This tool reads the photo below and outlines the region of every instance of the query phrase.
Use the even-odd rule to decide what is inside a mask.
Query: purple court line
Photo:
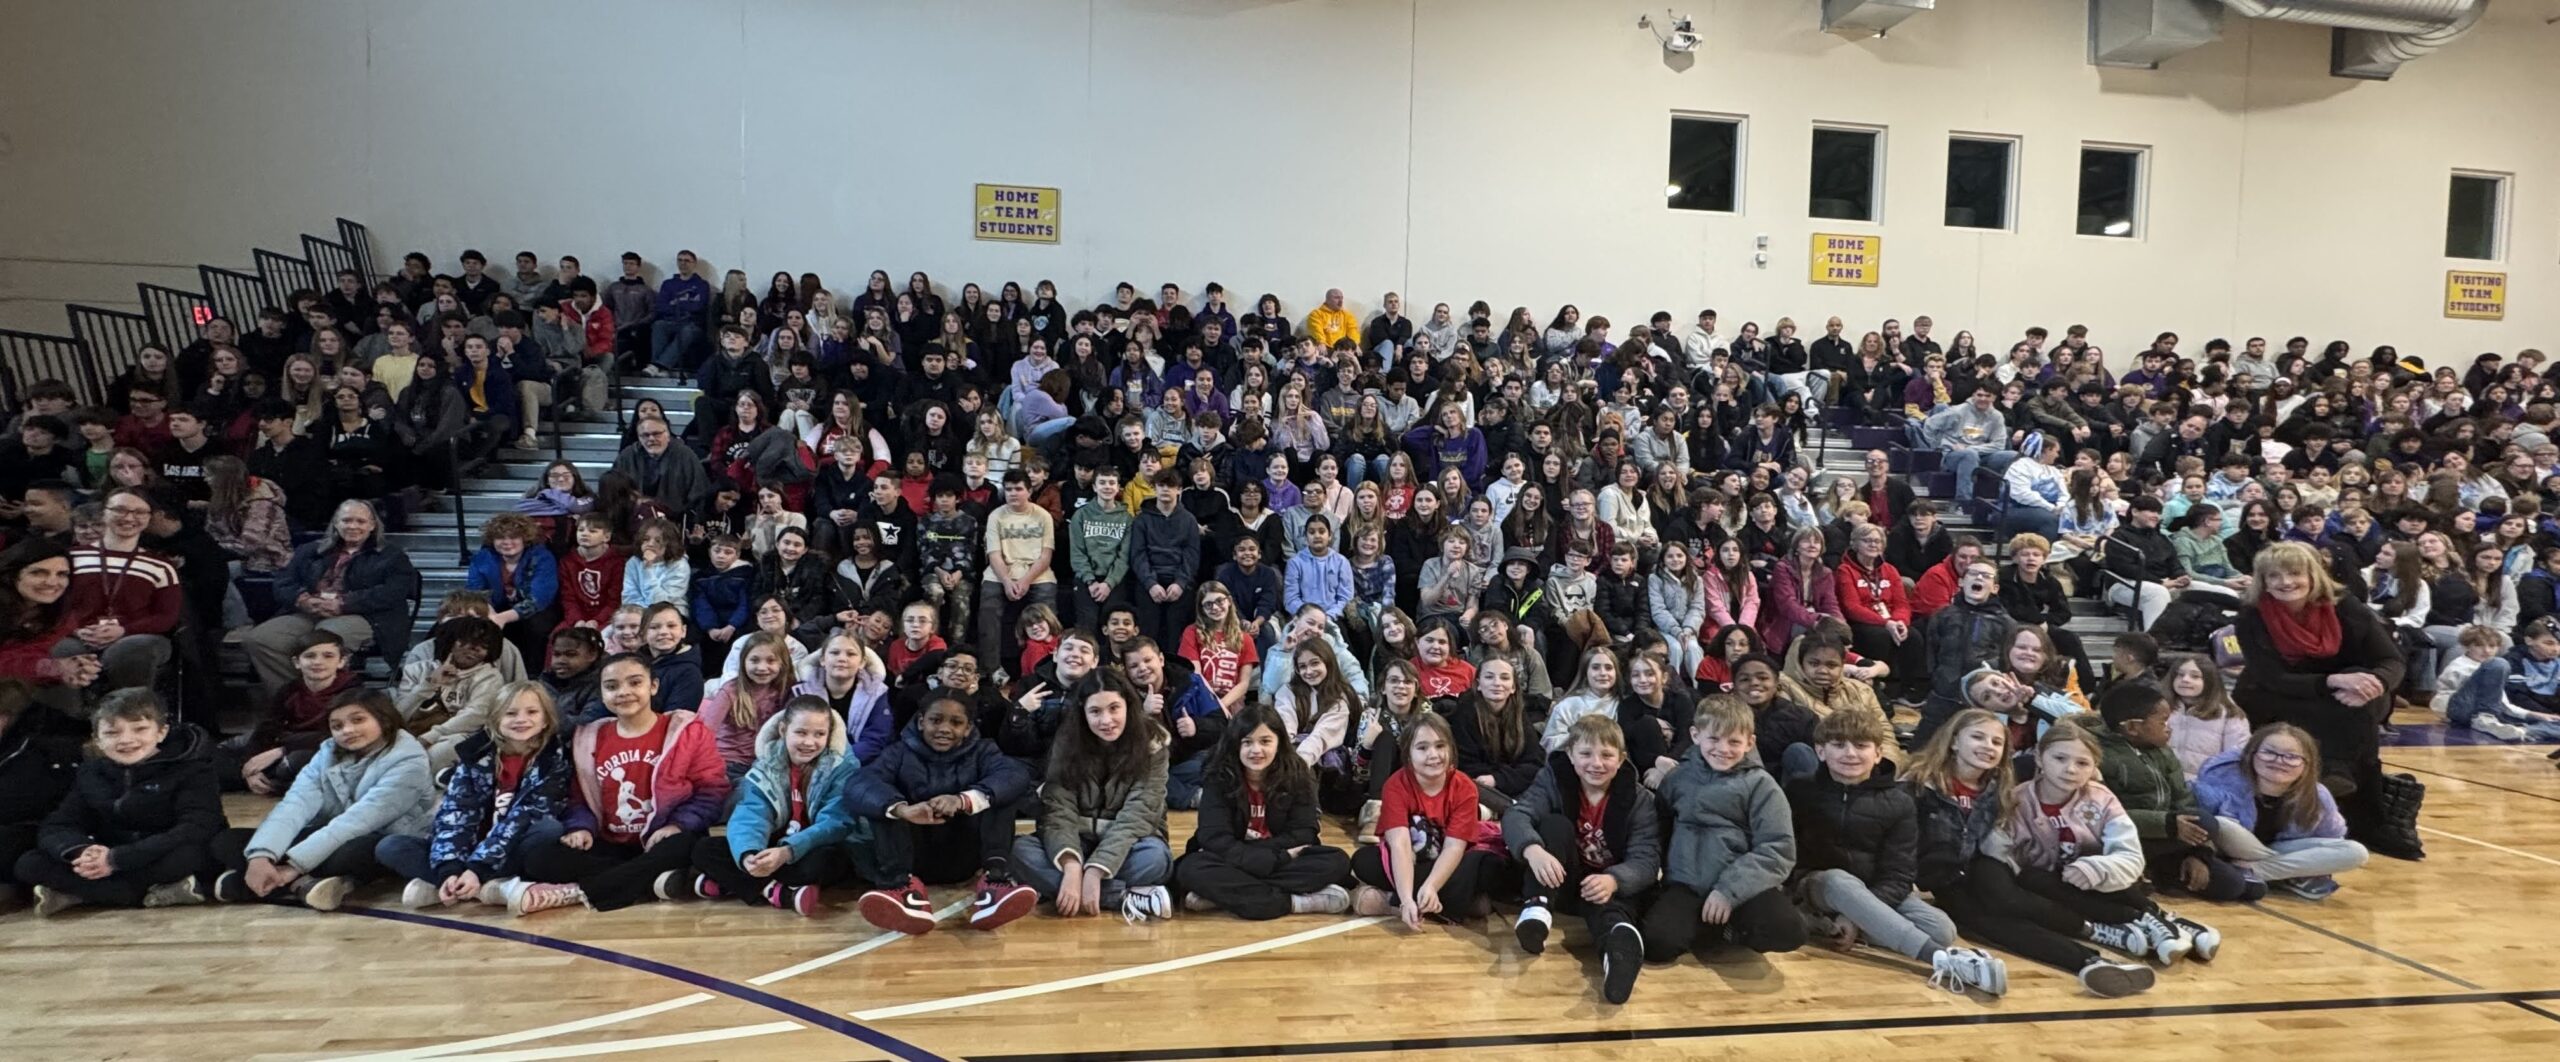
[[[747,985],[665,963],[599,947],[483,924],[384,909],[348,907],[343,912],[397,922],[449,929],[550,949],[649,973],[778,1012],[799,1021],[846,1036],[910,1062],[952,1062],[949,1059],[839,1015]]]

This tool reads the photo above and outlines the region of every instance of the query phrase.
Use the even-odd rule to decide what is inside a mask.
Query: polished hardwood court
[[[388,883],[367,889],[338,914],[255,906],[0,917],[0,1021],[7,1058],[234,1058],[1055,1059],[1403,1057],[1456,1060],[1889,1057],[1896,1059],[2334,1057],[2481,1059],[2560,1058],[2560,979],[2549,912],[2560,902],[2560,774],[2541,746],[2392,747],[2385,761],[2426,781],[2426,862],[2376,861],[2324,904],[2279,895],[2256,905],[2172,904],[2224,932],[2220,958],[2165,970],[2152,993],[2122,1000],[2092,1000],[2065,974],[2013,959],[2006,998],[1961,997],[1927,987],[1924,970],[1895,956],[1820,948],[1767,958],[1727,950],[1646,971],[1628,1005],[1601,1004],[1578,919],[1559,919],[1564,944],[1530,960],[1512,942],[1507,919],[1413,932],[1371,920],[1300,916],[1254,925],[1223,915],[1185,913],[1167,923],[1037,916],[990,935],[949,928],[918,939],[880,936],[852,912],[850,889],[818,920],[730,903],[659,904],[601,916],[574,908],[516,920],[490,909],[403,910]],[[257,803],[234,803],[235,821],[254,821]]]

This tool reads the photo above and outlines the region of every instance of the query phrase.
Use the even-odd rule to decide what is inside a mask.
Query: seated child
[[[2119,635],[2113,646],[2107,688],[2129,681],[2155,681],[2154,674],[2161,654],[2157,640],[2149,634],[2136,631]]]
[[[43,918],[75,905],[158,907],[202,903],[192,879],[205,866],[207,842],[226,825],[210,740],[192,723],[170,728],[165,711],[150,691],[129,688],[108,694],[92,718],[98,757],[80,765],[72,789],[41,825],[32,847],[14,860],[15,878],[32,886],[35,914]]]
[[[1627,760],[1624,733],[1607,715],[1587,715],[1575,721],[1530,788],[1503,813],[1503,836],[1524,871],[1523,900],[1514,931],[1524,953],[1542,954],[1557,910],[1582,911],[1589,932],[1602,951],[1602,996],[1610,1005],[1625,1003],[1643,963],[1644,940],[1635,923],[1661,869],[1660,809],[1653,795],[1639,784],[1637,767]]]
[[[762,735],[766,722],[780,713],[789,697],[794,675],[789,666],[788,635],[760,630],[738,642],[743,657],[739,676],[702,700],[699,710],[733,784],[761,759],[766,742]]]
[[[295,658],[298,680],[287,685],[249,733],[225,742],[219,750],[226,765],[236,763],[236,770],[226,770],[223,780],[226,790],[237,784],[259,795],[283,794],[304,766],[332,737],[328,719],[341,695],[362,689],[362,673],[347,666],[349,657],[342,638],[324,628],[315,628],[305,639]],[[395,708],[389,720],[392,730],[399,727]]]
[[[1350,897],[1338,883],[1350,874],[1350,859],[1342,850],[1320,844],[1315,775],[1307,762],[1287,747],[1287,725],[1274,708],[1248,704],[1227,727],[1207,771],[1201,793],[1197,828],[1174,870],[1186,911],[1227,910],[1247,920],[1268,920],[1291,914],[1338,914],[1349,909]]]
[[[2205,762],[2246,742],[2250,732],[2247,717],[2228,695],[2223,675],[2208,656],[2180,653],[2164,657],[2162,665],[2163,685],[2174,709],[2170,721],[2170,745],[2190,782]]]
[[[406,673],[394,695],[403,723],[403,729],[420,739],[428,750],[430,771],[439,775],[454,763],[457,743],[482,731],[485,718],[496,705],[500,690],[508,683],[499,676],[495,660],[506,640],[495,622],[465,615],[438,625],[433,634],[433,662],[423,673]]]
[[[1137,698],[1132,707],[1156,722],[1169,736],[1166,806],[1187,811],[1199,807],[1203,780],[1229,721],[1216,696],[1185,659],[1167,656],[1153,640],[1139,635],[1123,654],[1123,673],[1133,687]]]
[[[2363,866],[2369,856],[2364,846],[2346,838],[2346,827],[2331,793],[2322,784],[2317,746],[2307,734],[2291,725],[2275,724],[2256,731],[2242,748],[2218,756],[2198,772],[2194,792],[2197,803],[2212,817],[2213,846],[2248,876],[2309,900],[2323,900],[2340,887],[2332,875]]]
[[[550,640],[550,662],[540,681],[551,694],[562,728],[572,727],[606,717],[599,691],[599,665],[606,655],[602,638],[593,628],[564,627],[555,631]]]
[[[329,735],[258,828],[226,828],[209,842],[213,858],[227,869],[217,877],[211,896],[221,902],[298,902],[320,911],[335,910],[350,891],[385,870],[374,855],[383,838],[393,835],[423,836],[432,825],[435,797],[425,747],[403,730],[388,694],[352,689],[336,694],[325,715]]]
[[[636,534],[639,549],[624,561],[619,599],[623,605],[612,613],[617,621],[623,610],[669,602],[683,609],[691,607],[691,568],[684,549],[682,532],[663,516],[643,521]]]
[[[39,849],[40,826],[72,794],[83,757],[83,738],[67,731],[64,718],[35,697],[33,688],[21,680],[0,679],[0,908],[18,906],[26,895],[19,881],[6,873],[23,855]]]
[[[1978,949],[1955,946],[1957,931],[1950,917],[1918,895],[1915,879],[1919,831],[1917,806],[1911,791],[1895,784],[1895,770],[1882,754],[1894,741],[1892,728],[1880,712],[1862,707],[1836,711],[1816,725],[1815,748],[1823,769],[1785,786],[1799,850],[1793,893],[1810,926],[1808,933],[1845,949],[1863,939],[1874,945],[1930,964],[1930,984],[1962,994],[1968,988],[1996,996],[2006,993],[2007,975],[2004,961]]]
[[[615,611],[601,635],[604,654],[608,656],[629,652],[643,652],[646,646],[643,629],[646,607],[635,604],[626,604]],[[678,610],[678,615],[683,616],[683,604],[672,602]]]
[[[576,518],[575,547],[560,557],[558,566],[560,625],[602,627],[626,599],[625,581],[631,558],[612,544],[613,529],[608,516],[590,511]]]
[[[853,878],[851,851],[846,842],[855,825],[847,808],[847,784],[858,764],[846,755],[847,738],[841,721],[823,698],[799,695],[762,723],[755,737],[756,758],[741,780],[742,794],[728,820],[725,838],[703,835],[693,848],[692,893],[704,899],[732,898],[751,905],[762,903],[810,917],[821,911],[821,888]]]
[[[1697,749],[1665,778],[1660,793],[1673,829],[1665,853],[1664,884],[1641,926],[1646,960],[1672,962],[1701,940],[1701,925],[1712,927],[1705,935],[1765,953],[1794,951],[1805,942],[1805,928],[1782,887],[1796,860],[1790,808],[1778,782],[1764,769],[1756,747],[1753,711],[1739,696],[1718,694],[1701,699],[1690,736]],[[1775,668],[1770,668],[1769,685],[1775,686]]]
[[[1352,873],[1359,883],[1353,894],[1353,911],[1366,917],[1396,912],[1408,928],[1419,929],[1425,916],[1448,922],[1477,917],[1491,906],[1482,890],[1501,857],[1476,845],[1483,833],[1477,785],[1456,768],[1455,738],[1447,721],[1436,712],[1424,708],[1403,725],[1399,767],[1385,779],[1380,796],[1379,841],[1361,845],[1352,856]]]
[[[472,901],[509,906],[523,894],[523,857],[537,832],[551,826],[564,807],[569,771],[563,725],[550,691],[541,683],[517,682],[504,686],[497,699],[500,708],[485,715],[480,729],[457,742],[453,770],[444,776],[445,792],[426,837],[398,834],[384,837],[373,849],[381,866],[407,879],[402,902],[413,909]]]
[[[2136,827],[2150,880],[2157,889],[2180,889],[2208,900],[2253,902],[2264,897],[2265,885],[2253,881],[2217,854],[2212,844],[2213,819],[2199,810],[2174,752],[2169,749],[2171,709],[2166,695],[2148,683],[2118,683],[2101,695],[2099,711],[2107,729],[2099,735],[2101,779],[2123,806]]]
[[[885,886],[865,893],[856,905],[865,919],[883,930],[922,936],[937,925],[924,886],[975,880],[969,926],[989,931],[1024,916],[1037,906],[1036,892],[1013,882],[1009,853],[1014,842],[1014,808],[1031,788],[1032,778],[1023,765],[977,734],[969,708],[955,696],[930,699],[899,738],[861,766],[847,783],[847,807],[854,820],[871,823],[871,844],[855,849],[862,877]]]
[[[2522,626],[2519,643],[2501,655],[2477,644],[2481,639],[2464,632],[2464,657],[2477,662],[2475,671],[2456,688],[2443,707],[2450,722],[2503,740],[2542,743],[2560,741],[2560,617],[2543,616]]]
[[[518,916],[578,903],[603,912],[651,899],[672,899],[679,881],[689,877],[693,848],[711,827],[732,788],[710,735],[690,710],[659,711],[653,706],[660,693],[651,665],[637,656],[622,654],[602,664],[601,692],[610,717],[578,727],[570,739],[573,794],[566,802],[562,835],[536,844],[525,854],[525,878],[533,883],[509,904]],[[663,616],[681,626],[681,618],[653,612],[653,622]]]
[[[1131,922],[1171,917],[1175,908],[1163,883],[1170,879],[1171,863],[1164,812],[1170,735],[1146,709],[1137,691],[1121,678],[1107,672],[1082,688],[1079,717],[1063,725],[1041,791],[1043,807],[1037,832],[1015,839],[1012,864],[1063,917],[1090,916],[1115,907]]]
[[[445,593],[429,632],[455,618],[473,616],[485,619],[492,615],[488,594],[478,591],[459,589]],[[415,641],[403,655],[399,674],[404,677],[414,673],[432,672],[438,659],[431,637]],[[531,676],[525,667],[521,654],[512,643],[506,643],[495,661],[501,679],[505,682],[521,681]],[[636,615],[633,630],[637,635]]]
[[[2218,948],[2219,934],[2207,925],[2166,912],[2143,894],[2140,884],[2146,865],[2136,828],[2120,801],[2097,778],[2102,751],[2096,739],[2076,721],[2063,721],[2048,729],[2035,748],[2033,780],[2020,785],[2020,801],[1985,846],[1984,852],[2011,862],[2024,889],[2052,900],[2090,920],[2098,931],[2093,939],[2105,946],[2166,965],[2191,955],[2209,962]]]

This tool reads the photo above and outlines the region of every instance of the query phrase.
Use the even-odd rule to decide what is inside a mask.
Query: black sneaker
[[[1621,922],[1610,927],[1603,945],[1602,968],[1602,996],[1611,1005],[1625,1004],[1630,995],[1643,962],[1643,941],[1639,930],[1632,924]]]
[[[245,878],[240,872],[225,870],[216,877],[209,892],[212,899],[222,903],[239,903],[252,902],[257,898],[246,885]]]
[[[2078,980],[2092,995],[2102,998],[2118,998],[2147,991],[2155,984],[2156,976],[2151,967],[2140,964],[2112,962],[2101,957],[2093,957],[2077,974]]]
[[[1548,907],[1536,899],[1523,906],[1515,924],[1515,931],[1518,942],[1523,952],[1533,956],[1541,954],[1552,927],[1552,917]]]

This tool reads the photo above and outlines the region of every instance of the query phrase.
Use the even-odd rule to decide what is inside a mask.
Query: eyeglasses
[[[2289,753],[2271,749],[2261,748],[2256,754],[2257,760],[2276,765],[2289,767],[2299,766],[2306,762],[2305,756],[2298,753]]]
[[[146,508],[110,507],[104,510],[110,516],[138,518],[147,518],[152,515],[152,510]]]

